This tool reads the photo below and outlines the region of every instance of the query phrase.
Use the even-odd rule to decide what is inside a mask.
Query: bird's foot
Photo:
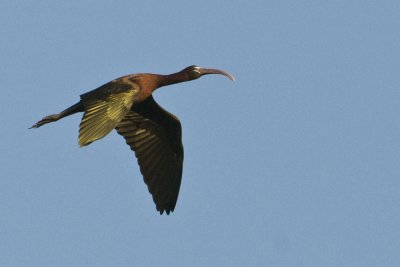
[[[60,118],[59,114],[52,114],[54,115],[50,115],[43,118],[39,121],[29,128],[30,129],[34,128],[38,128],[45,124],[56,121]]]

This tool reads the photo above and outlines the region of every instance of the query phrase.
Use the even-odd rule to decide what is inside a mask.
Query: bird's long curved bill
[[[229,73],[222,70],[216,69],[202,68],[200,69],[200,73],[201,75],[214,74],[218,74],[223,75],[229,78],[230,80],[235,81],[235,79],[233,75],[229,74]]]

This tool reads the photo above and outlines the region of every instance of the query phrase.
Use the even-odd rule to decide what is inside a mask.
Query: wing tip
[[[170,213],[174,212],[175,206],[175,205],[168,204],[164,205],[160,205],[156,203],[154,204],[156,204],[156,208],[157,210],[160,214],[161,216],[164,212],[168,215],[170,215]]]
[[[82,147],[87,146],[93,142],[95,140],[88,140],[80,138],[79,137],[78,143],[80,147]]]
[[[170,215],[170,212],[171,214],[174,210],[174,208],[165,208],[161,209],[157,208],[157,210],[160,214],[161,216],[164,212],[168,215]]]

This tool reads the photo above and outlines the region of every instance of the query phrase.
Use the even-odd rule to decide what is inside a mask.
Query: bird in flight
[[[118,78],[80,96],[80,101],[60,113],[47,116],[34,124],[31,128],[38,128],[48,123],[53,122],[70,115],[80,112],[84,112],[79,128],[79,138],[78,143],[82,147],[102,138],[114,129],[123,136],[126,142],[135,153],[141,172],[156,205],[156,208],[162,215],[164,211],[168,214],[174,210],[178,197],[182,175],[184,153],[181,135],[181,124],[178,118],[158,105],[151,94],[158,88],[173,84],[197,79],[204,75],[213,74],[223,75],[234,81],[234,77],[225,71],[195,66],[190,66],[180,71],[169,75],[163,75],[146,73],[132,74]]]

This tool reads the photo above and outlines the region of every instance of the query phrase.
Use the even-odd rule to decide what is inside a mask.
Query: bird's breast
[[[151,90],[145,87],[142,87],[139,92],[137,96],[136,97],[135,101],[136,103],[140,103],[147,99],[150,95],[151,96],[153,90]]]
[[[158,87],[158,81],[156,76],[148,74],[141,74],[143,75],[136,76],[132,82],[134,82],[138,85],[139,85],[140,90],[135,100],[136,103],[140,103],[142,102],[152,95],[153,91]]]

